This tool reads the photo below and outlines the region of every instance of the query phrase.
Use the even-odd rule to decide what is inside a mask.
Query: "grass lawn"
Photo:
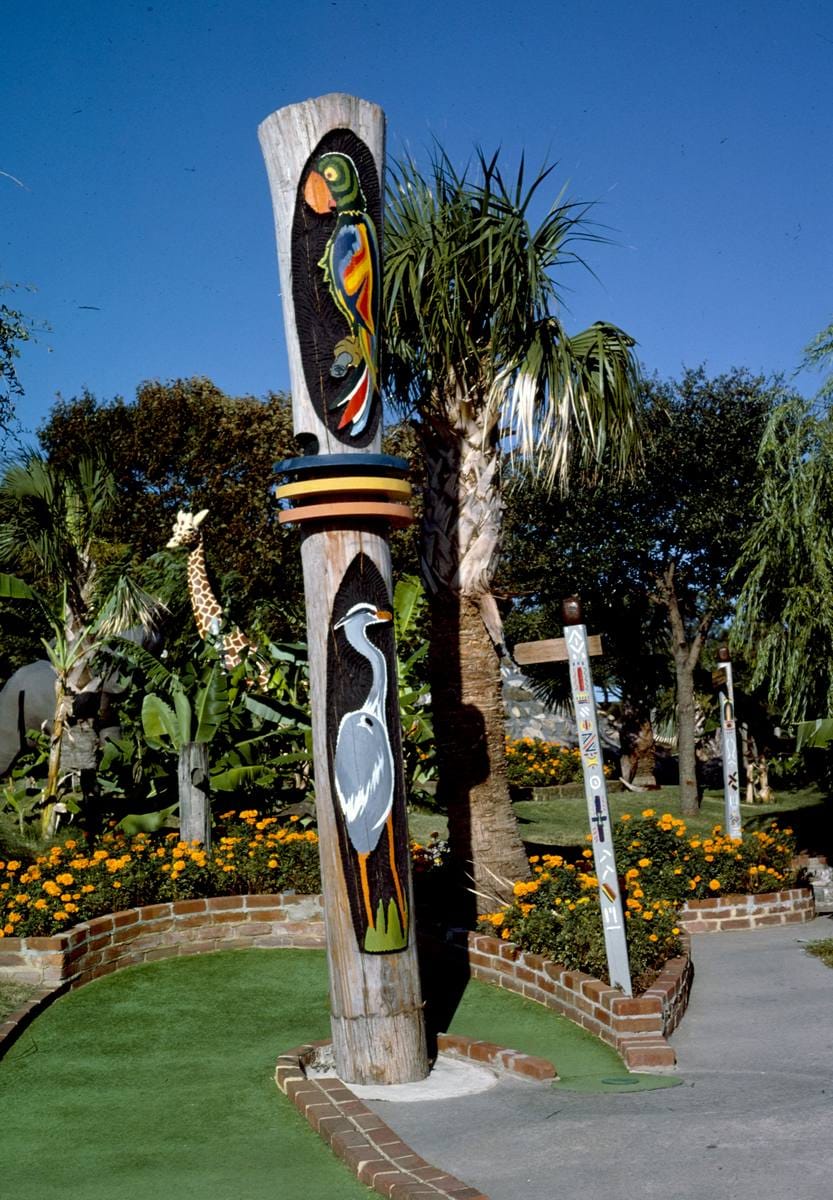
[[[791,826],[796,832],[799,848],[824,853],[831,851],[831,803],[815,787],[798,791],[782,792],[775,803],[767,805],[740,805],[745,829],[760,828],[776,817],[782,826]],[[549,846],[564,847],[583,846],[588,830],[586,802],[583,798],[570,799],[561,797],[553,800],[525,801],[514,803],[522,838],[533,849]],[[654,808],[658,814],[666,811],[679,814],[679,789],[675,786],[644,793],[611,793],[608,798],[612,818],[616,820],[624,813],[636,814],[647,808]],[[722,792],[706,791],[698,816],[686,820],[692,832],[707,833],[717,823],[723,823],[724,805]],[[412,836],[424,844],[434,830],[442,837],[447,836],[447,821],[438,813],[412,812],[409,819]]]
[[[122,971],[60,998],[27,1029],[0,1063],[2,1194],[12,1200],[111,1200],[156,1200],[173,1195],[180,1200],[339,1200],[370,1195],[307,1126],[272,1080],[278,1054],[308,1039],[329,1036],[326,965],[323,951],[249,950],[167,960]],[[581,1090],[626,1090],[621,1081],[627,1075],[617,1055],[584,1031],[534,1003],[470,980],[452,1017],[451,1030],[545,1056],[556,1063],[566,1085]],[[658,1085],[652,1076],[627,1089]]]

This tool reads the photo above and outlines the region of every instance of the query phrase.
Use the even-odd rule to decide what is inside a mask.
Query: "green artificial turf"
[[[571,1090],[602,1092],[629,1092],[672,1086],[682,1081],[676,1076],[628,1074],[618,1054],[613,1049],[567,1019],[549,1011],[539,1004],[475,980],[470,980],[449,1027],[449,1032],[476,1038],[541,1057],[553,1062],[560,1078],[553,1086]]]
[[[22,1034],[0,1065],[0,1193],[9,1200],[160,1200],[173,1196],[187,1200],[330,1200],[369,1195],[328,1149],[275,1086],[273,1079],[277,1055],[306,1040],[329,1036],[325,959],[322,951],[232,951],[172,960],[125,970],[60,998]]]
[[[295,1045],[329,1035],[326,966],[323,950],[250,950],[168,960],[122,971],[60,998],[26,1030],[0,1063],[0,1153],[2,1194],[12,1200],[112,1200],[155,1200],[172,1195],[183,1200],[338,1200],[369,1195],[306,1124],[272,1082],[277,1055]],[[645,1076],[634,1086],[620,1083],[627,1075],[617,1054],[584,1031],[538,1005],[476,981],[468,981],[450,1030],[545,1057],[556,1063],[565,1088],[616,1092],[666,1084],[674,1080]]]

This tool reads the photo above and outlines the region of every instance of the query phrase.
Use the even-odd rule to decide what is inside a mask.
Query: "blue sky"
[[[810,337],[833,318],[833,7],[825,0],[575,2],[308,0],[295,4],[264,0],[30,1],[6,9],[0,100],[0,278],[38,289],[12,301],[52,328],[24,352],[19,371],[26,393],[18,414],[29,429],[43,420],[57,393],[132,397],[141,380],[203,374],[233,395],[288,388],[270,198],[256,131],[272,110],[328,91],[345,91],[376,101],[388,114],[388,157],[410,153],[424,163],[435,137],[461,165],[476,145],[501,149],[506,167],[515,167],[522,149],[531,167],[554,159],[553,191],[566,184],[570,198],[596,201],[595,218],[609,228],[612,245],[586,247],[597,278],[572,266],[559,278],[567,291],[563,320],[574,331],[599,318],[614,321],[636,336],[645,368],[667,377],[702,362],[715,374],[734,365],[791,375]],[[818,381],[801,375],[798,386],[811,393]]]

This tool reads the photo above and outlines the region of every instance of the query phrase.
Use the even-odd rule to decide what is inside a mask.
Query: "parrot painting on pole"
[[[341,410],[337,428],[355,436],[361,434],[367,426],[373,400],[378,393],[378,337],[381,290],[379,246],[375,223],[369,213],[356,166],[349,155],[338,151],[321,154],[308,174],[304,187],[304,199],[312,210],[321,215],[335,213],[335,224],[318,265],[322,272],[328,291],[348,328],[348,333],[335,343],[329,377],[346,382],[336,398],[329,405],[330,411]]]

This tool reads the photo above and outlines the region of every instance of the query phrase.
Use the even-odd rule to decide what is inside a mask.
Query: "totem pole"
[[[382,286],[381,259],[385,116],[377,106],[347,95],[333,94],[276,111],[258,128],[273,200],[296,437],[305,453],[278,466],[286,481],[276,492],[284,507],[278,520],[299,526],[305,589],[317,810],[330,978],[332,1036],[338,1074],[349,1083],[400,1083],[425,1078],[428,1066],[416,951],[391,602],[392,588],[388,527],[411,521],[406,461],[381,454],[381,402],[378,373]]]

